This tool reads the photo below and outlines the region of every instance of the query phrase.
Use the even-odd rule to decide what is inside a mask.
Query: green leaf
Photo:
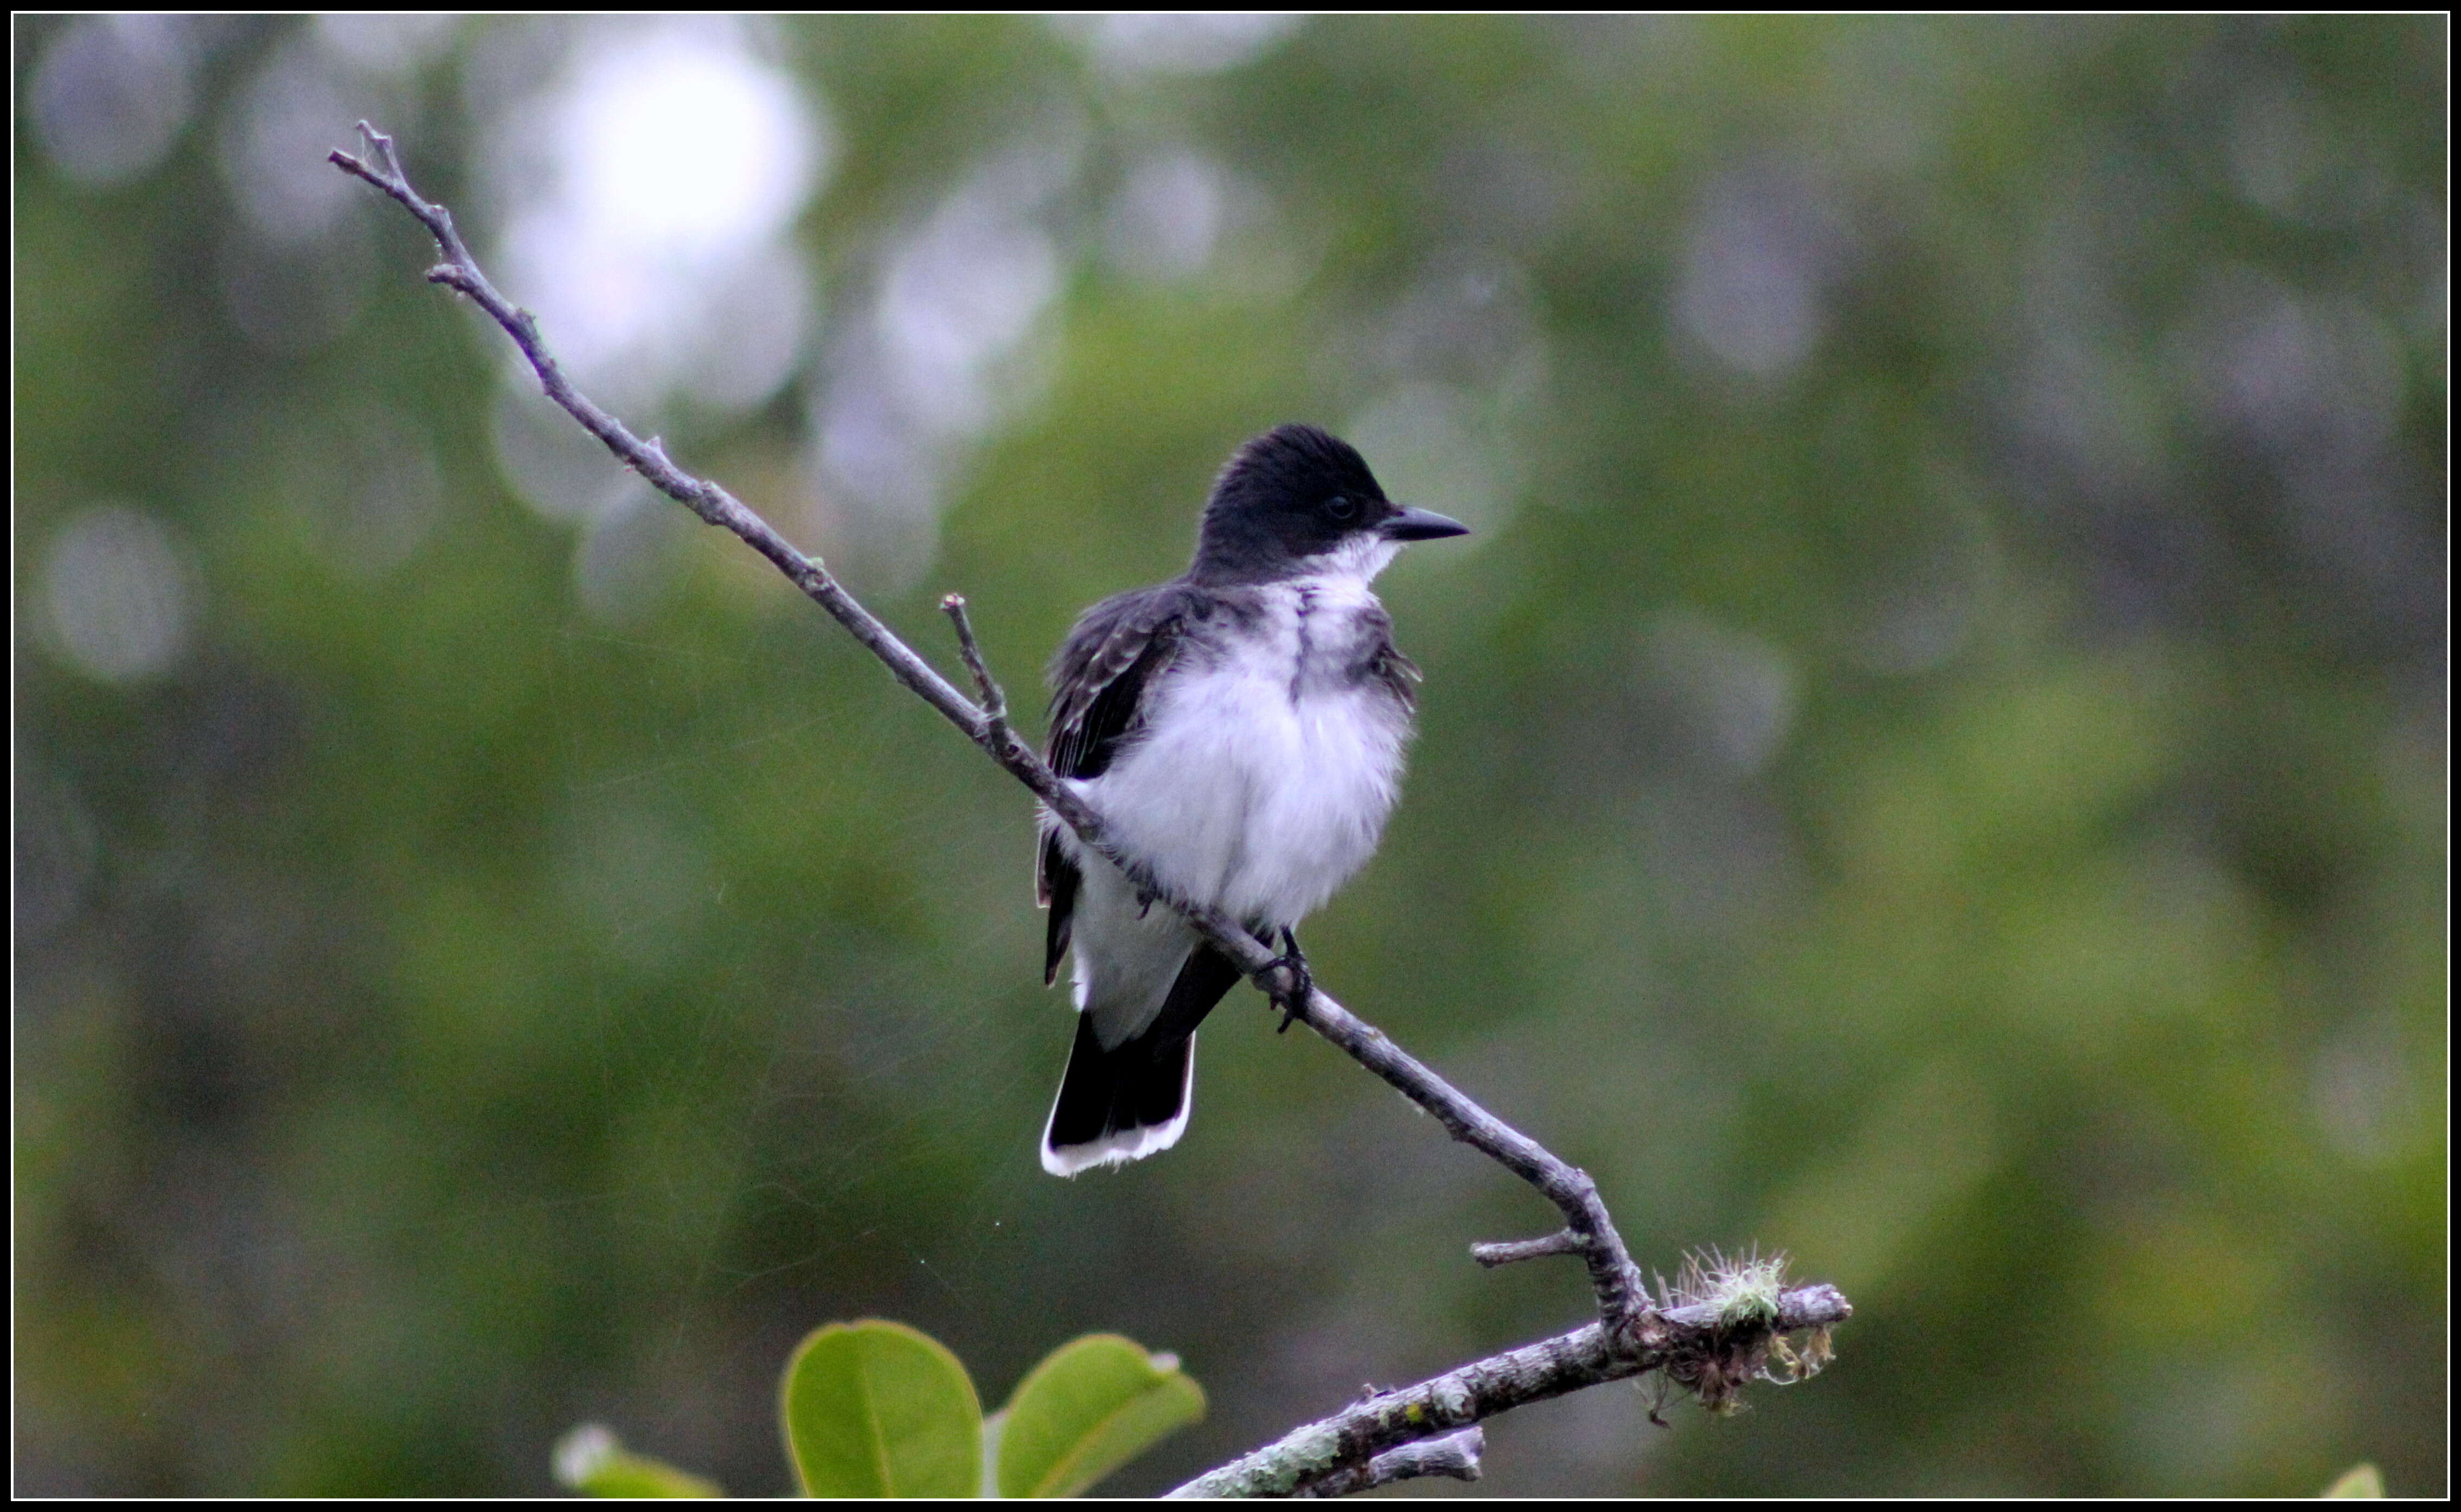
[[[913,1328],[881,1319],[825,1326],[806,1337],[790,1358],[781,1388],[781,1416],[788,1448],[805,1494],[814,1497],[973,1498],[981,1486],[982,1421],[977,1395],[963,1366],[946,1348]]]
[[[2323,1499],[2380,1499],[2386,1496],[2381,1473],[2373,1463],[2363,1462],[2343,1473],[2322,1495]]]
[[[997,1487],[1003,1497],[1065,1497],[1078,1495],[1167,1434],[1203,1416],[1205,1395],[1169,1355],[1150,1355],[1140,1345],[1115,1334],[1091,1334],[1070,1342],[1047,1356],[1018,1386],[1007,1407],[997,1453]]]
[[[588,1497],[631,1499],[715,1498],[723,1495],[717,1484],[660,1461],[624,1449],[612,1432],[600,1424],[584,1424],[560,1438],[553,1452],[553,1469],[557,1481]]]

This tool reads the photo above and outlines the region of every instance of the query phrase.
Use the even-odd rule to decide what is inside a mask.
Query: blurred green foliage
[[[2322,1494],[2323,1499],[2381,1499],[2385,1494],[2380,1472],[2372,1464],[2361,1463],[2343,1473]]]
[[[1178,1340],[1215,1410],[1113,1482],[1154,1491],[1351,1397],[1570,1324],[1588,1302],[1563,1267],[1478,1270],[1463,1245],[1546,1227],[1542,1205],[1322,1048],[1231,1001],[1207,1029],[1192,1131],[1164,1158],[1062,1183],[1033,1152],[1068,1040],[1064,1000],[1039,987],[1027,800],[747,552],[653,504],[524,408],[500,339],[417,277],[431,254],[407,220],[320,162],[367,116],[608,401],[832,561],[905,634],[952,668],[934,596],[960,588],[1016,698],[1081,606],[1182,566],[1209,472],[1241,437],[1297,417],[1350,435],[1397,496],[1469,518],[1479,535],[1395,566],[1383,592],[1427,681],[1410,786],[1380,857],[1310,928],[1327,986],[1498,1112],[1595,1174],[1644,1265],[1701,1244],[1779,1246],[1855,1301],[1836,1368],[1737,1418],[1651,1430],[1630,1392],[1592,1391],[1491,1424],[1487,1493],[2306,1495],[2362,1458],[2404,1494],[2446,1489],[2446,18],[1094,21],[874,17],[755,24],[16,18],[16,1488],[25,1493],[413,1495],[547,1490],[545,1450],[573,1421],[603,1420],[743,1492],[780,1491],[770,1374],[811,1316],[907,1316],[994,1378],[1021,1374],[1057,1329]],[[649,96],[604,82],[700,59],[743,121],[799,101],[808,154],[605,163]],[[720,245],[658,206],[802,184],[784,212]]]
[[[806,1336],[790,1356],[781,1388],[781,1424],[802,1495],[824,1499],[1064,1498],[1078,1496],[1160,1439],[1203,1416],[1205,1395],[1169,1355],[1153,1354],[1119,1334],[1085,1334],[1050,1352],[1025,1375],[1003,1407],[986,1417],[966,1368],[943,1345],[905,1324],[869,1319],[824,1326]],[[585,1495],[612,1498],[706,1498],[722,1494],[711,1483],[654,1459],[626,1451],[610,1429],[590,1423],[567,1434],[554,1451],[556,1480]]]
[[[628,1450],[611,1431],[599,1424],[585,1424],[567,1434],[554,1447],[553,1467],[558,1483],[584,1496],[612,1499],[716,1499],[724,1495],[714,1483],[657,1459]]]

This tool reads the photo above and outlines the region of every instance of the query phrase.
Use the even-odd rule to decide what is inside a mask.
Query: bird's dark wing
[[[1419,667],[1394,645],[1390,616],[1380,607],[1363,611],[1359,619],[1366,649],[1357,671],[1361,680],[1380,683],[1393,694],[1405,711],[1415,711],[1416,687],[1423,675]]]
[[[1081,875],[1060,847],[1057,832],[1045,832],[1038,855],[1037,876],[1038,900],[1047,908],[1045,987],[1055,982],[1059,961],[1068,948],[1072,929],[1074,905]]]
[[[1046,756],[1055,773],[1064,777],[1086,778],[1100,776],[1144,728],[1145,695],[1177,655],[1185,606],[1175,585],[1166,585],[1107,599],[1084,613],[1048,670],[1054,692]],[[1053,831],[1045,834],[1038,863],[1038,898],[1049,910],[1046,932],[1046,985],[1053,980],[1068,944],[1080,874]]]
[[[1047,758],[1059,776],[1080,778],[1097,777],[1105,771],[1122,746],[1142,731],[1144,694],[1176,655],[1186,606],[1175,583],[1117,596],[1085,612],[1048,670],[1054,692]]]

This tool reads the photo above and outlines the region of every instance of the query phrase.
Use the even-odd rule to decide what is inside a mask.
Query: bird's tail
[[[1071,1055],[1046,1128],[1040,1159],[1046,1172],[1068,1177],[1092,1167],[1125,1163],[1167,1148],[1178,1140],[1188,1122],[1192,1083],[1193,1034],[1157,1022],[1141,1034],[1106,1051],[1094,1033],[1094,1014],[1081,1012]]]

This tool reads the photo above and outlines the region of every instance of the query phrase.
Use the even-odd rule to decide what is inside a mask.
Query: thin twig
[[[1470,1246],[1471,1256],[1483,1267],[1492,1267],[1510,1263],[1554,1255],[1582,1252],[1586,1245],[1580,1235],[1567,1229],[1544,1237],[1520,1241],[1475,1243]]]
[[[941,607],[952,621],[962,657],[974,678],[989,732],[995,742],[1005,743],[1007,707],[1004,693],[991,672],[974,635],[967,611],[967,602],[963,596],[952,592],[944,596]]]
[[[1140,891],[1176,909],[1273,999],[1438,1119],[1452,1137],[1480,1150],[1538,1189],[1563,1214],[1567,1228],[1556,1237],[1504,1248],[1581,1255],[1598,1303],[1601,1323],[1578,1335],[1607,1379],[1638,1373],[1659,1325],[1646,1288],[1591,1179],[1487,1111],[1292,969],[1228,914],[1170,890],[1141,861],[1113,842],[1100,815],[1016,735],[957,595],[943,601],[984,704],[974,704],[846,591],[818,559],[806,556],[723,488],[677,468],[655,437],[643,441],[572,386],[545,344],[533,314],[508,302],[481,270],[445,208],[419,196],[406,179],[392,138],[362,120],[357,126],[374,163],[337,149],[329,160],[392,197],[430,231],[445,260],[425,275],[478,304],[512,338],[551,397],[629,467],[708,523],[727,529],[757,550],[885,664],[899,682],[932,706],[1028,789],[1093,851],[1119,866]],[[1534,1395],[1496,1396],[1485,1412],[1395,1435],[1327,1464],[1365,1468],[1376,1453],[1464,1424]],[[1509,1355],[1464,1369],[1474,1372],[1517,1357]],[[1567,1377],[1542,1396],[1581,1384]]]

